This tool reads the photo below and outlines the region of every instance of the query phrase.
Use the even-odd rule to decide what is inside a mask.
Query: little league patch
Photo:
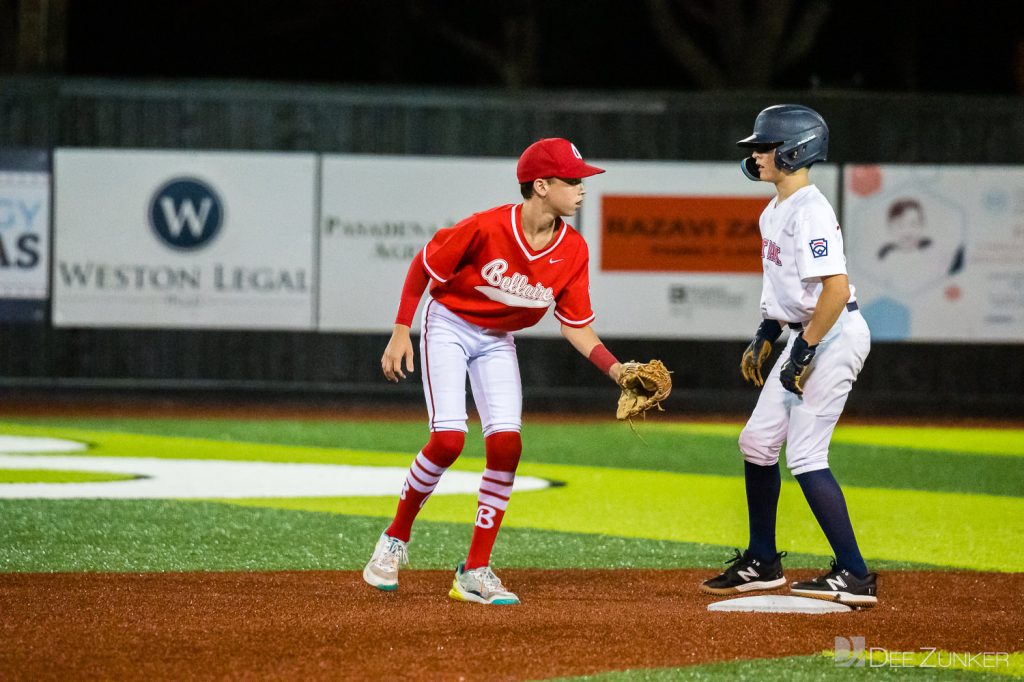
[[[828,255],[828,244],[826,238],[817,238],[810,241],[809,243],[812,254],[815,258],[824,257]]]

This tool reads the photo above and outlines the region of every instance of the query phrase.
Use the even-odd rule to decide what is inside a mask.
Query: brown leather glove
[[[742,355],[740,367],[743,378],[758,387],[763,386],[764,380],[761,369],[771,352],[773,344],[781,334],[782,326],[778,321],[765,319],[759,326],[754,338]]]
[[[630,420],[634,417],[642,415],[654,407],[663,412],[660,403],[670,394],[672,386],[671,373],[660,360],[652,360],[646,363],[631,362],[623,363],[621,373],[618,379],[618,384],[622,390],[618,402],[616,417],[620,420]]]

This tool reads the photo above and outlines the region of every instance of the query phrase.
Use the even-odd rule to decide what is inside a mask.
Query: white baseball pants
[[[521,431],[522,388],[514,338],[511,333],[485,329],[464,320],[434,299],[429,299],[422,315],[420,346],[424,393],[431,431],[453,430],[467,432],[466,377],[468,372],[475,403],[480,416],[485,437],[499,431]]]
[[[867,324],[859,311],[844,310],[836,323],[819,344],[815,357],[804,379],[804,392],[802,398],[786,390],[779,380],[782,365],[789,355],[797,334],[791,332],[787,345],[766,380],[755,408],[739,438],[739,446],[745,460],[760,466],[774,465],[778,460],[782,444],[786,442],[786,463],[793,475],[828,468],[828,452],[831,438],[848,396],[870,350],[870,334]]]

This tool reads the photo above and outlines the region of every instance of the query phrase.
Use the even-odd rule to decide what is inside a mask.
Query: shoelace
[[[473,571],[486,589],[490,592],[504,592],[505,590],[501,581],[492,570],[487,566]]]
[[[734,557],[724,562],[725,564],[729,566],[726,570],[726,573],[729,573],[738,571],[740,567],[740,562],[744,559],[742,554],[739,550],[735,550],[734,549],[735,553]]]
[[[399,540],[391,539],[387,545],[379,563],[390,570],[396,570],[399,566],[408,564],[408,557],[407,548]]]

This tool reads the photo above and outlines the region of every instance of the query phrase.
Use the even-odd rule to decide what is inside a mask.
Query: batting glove
[[[809,346],[800,333],[795,340],[789,357],[781,367],[780,380],[784,388],[799,396],[803,396],[803,387],[802,383],[807,369],[815,356],[817,345]]]
[[[771,353],[772,346],[781,334],[782,330],[781,324],[775,320],[764,319],[758,328],[754,338],[743,353],[740,367],[743,378],[758,387],[763,386],[764,382],[761,370],[763,364]]]

